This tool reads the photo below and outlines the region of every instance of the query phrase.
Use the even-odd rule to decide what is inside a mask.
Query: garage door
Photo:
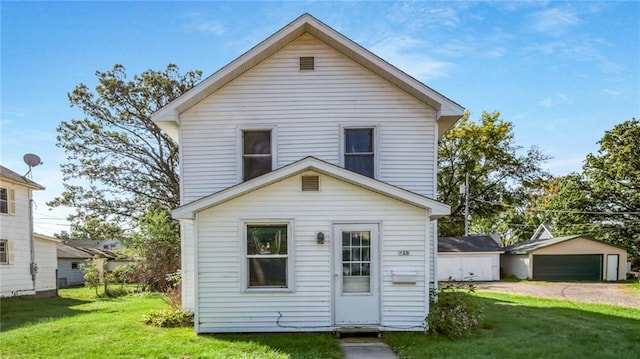
[[[602,280],[602,255],[533,255],[533,276],[534,280],[562,281],[597,281]]]

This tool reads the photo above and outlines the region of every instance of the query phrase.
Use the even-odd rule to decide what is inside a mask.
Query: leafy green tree
[[[617,125],[611,130],[607,131],[599,142],[600,147],[597,153],[587,155],[582,174],[571,174],[561,179],[559,192],[550,198],[547,208],[549,220],[554,224],[554,235],[582,234],[626,248],[633,256],[640,256],[640,120],[633,119]]]
[[[155,205],[168,209],[176,207],[179,202],[178,149],[175,142],[156,126],[150,119],[151,114],[194,86],[200,79],[201,71],[190,71],[181,75],[177,66],[170,63],[163,71],[148,70],[128,80],[124,66],[118,64],[108,71],[97,71],[98,84],[93,92],[86,84],[80,84],[68,95],[71,105],[79,108],[87,117],[63,122],[58,126],[57,146],[65,150],[68,161],[61,166],[65,190],[60,196],[49,202],[49,206],[66,206],[75,208],[75,213],[69,218],[77,229],[81,232],[112,236],[111,232],[121,230],[124,223],[136,218]],[[102,223],[106,223],[107,228],[103,230],[95,229]],[[115,223],[118,228],[110,228]]]
[[[499,225],[506,208],[522,206],[527,200],[526,190],[549,175],[539,167],[549,158],[534,146],[521,155],[522,148],[515,144],[512,123],[501,119],[499,112],[483,112],[478,123],[469,119],[470,113],[466,111],[463,116],[449,132],[440,141],[438,151],[438,199],[451,206],[452,212],[450,216],[439,221],[439,236],[456,236],[464,234],[464,200],[460,193],[460,186],[465,184],[465,175],[469,173],[471,228],[478,233],[488,233],[500,230]]]
[[[138,283],[147,289],[165,292],[174,286],[170,276],[180,270],[180,238],[176,221],[171,219],[168,211],[161,208],[156,208],[144,214],[139,220],[139,232],[134,235],[132,242],[133,248],[138,257],[135,273]]]
[[[84,276],[85,285],[95,289],[96,295],[98,297],[98,290],[99,286],[103,283],[104,263],[105,262],[95,255],[92,259],[88,259],[83,263],[80,266]],[[105,286],[106,289],[106,283]]]
[[[58,239],[71,240],[78,239],[101,240],[106,239],[121,238],[125,237],[125,233],[120,224],[112,221],[106,221],[96,217],[87,217],[89,216],[83,218],[83,222],[74,224],[71,228],[71,232],[63,231],[55,235]]]

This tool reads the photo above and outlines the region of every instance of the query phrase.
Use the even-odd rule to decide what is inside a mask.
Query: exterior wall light
[[[317,243],[320,244],[324,244],[324,242],[325,236],[323,232],[318,232],[316,236]]]

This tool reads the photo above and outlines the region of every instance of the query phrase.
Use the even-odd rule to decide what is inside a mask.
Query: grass
[[[0,302],[0,358],[7,358],[235,358],[342,358],[338,343],[330,334],[276,334],[196,335],[192,328],[156,328],[141,323],[142,316],[154,310],[169,308],[158,294],[131,295],[117,298],[96,298],[93,290],[82,288],[60,290],[60,298],[3,298]],[[479,291],[476,295],[483,306],[485,319],[481,328],[468,337],[458,340],[426,336],[421,333],[385,333],[384,340],[401,358],[592,358],[635,358],[640,351],[640,310],[620,307],[535,298]]]
[[[467,338],[453,340],[437,337],[427,337],[420,333],[385,333],[385,342],[402,358],[516,358],[520,359],[533,358],[629,358],[636,357],[640,351],[640,310],[606,305],[579,303],[549,299],[544,299],[489,292],[475,293],[483,307],[485,319],[480,329]]]
[[[0,357],[9,358],[194,358],[341,358],[342,354],[337,343],[330,334],[195,335],[193,328],[158,328],[145,325],[141,320],[143,315],[158,309],[169,308],[158,294],[131,295],[115,298],[96,298],[94,291],[84,288],[60,290],[60,298],[3,298],[0,302],[1,307],[0,334]]]

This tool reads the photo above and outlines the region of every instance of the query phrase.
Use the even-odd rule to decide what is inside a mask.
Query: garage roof
[[[438,252],[503,252],[503,248],[499,244],[493,237],[486,235],[477,235],[479,236],[455,237],[438,237]]]
[[[509,246],[505,248],[505,253],[510,254],[527,254],[531,252],[539,249],[557,244],[574,239],[578,238],[582,238],[589,239],[584,237],[580,235],[574,235],[572,236],[568,236],[552,238],[531,240],[519,243]],[[609,245],[607,243],[601,242],[601,243]]]

